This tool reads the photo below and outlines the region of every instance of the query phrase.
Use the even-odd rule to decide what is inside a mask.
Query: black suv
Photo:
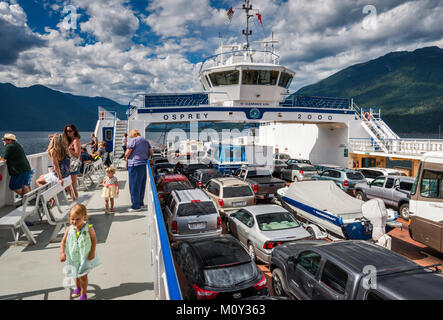
[[[270,268],[272,275],[272,284],[275,296],[289,295],[298,299],[317,300],[394,300],[443,299],[443,276],[436,266],[423,267],[404,257],[383,247],[360,240],[351,240],[332,242],[320,241],[313,241],[293,242],[281,245],[273,249]]]
[[[268,295],[267,282],[265,276],[258,268],[247,252],[242,246],[239,241],[230,235],[220,235],[201,239],[193,239],[175,242],[171,246],[178,278],[180,285],[183,298],[187,300],[231,299],[240,299],[258,295]]]

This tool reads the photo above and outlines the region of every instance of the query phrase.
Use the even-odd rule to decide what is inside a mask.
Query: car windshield
[[[353,180],[361,180],[365,179],[363,175],[359,172],[347,172],[346,175],[348,179]]]
[[[271,176],[271,172],[269,170],[265,169],[257,169],[255,170],[249,170],[247,174],[248,178],[257,177]]]
[[[310,172],[313,171],[311,172],[317,171],[315,167],[313,166],[298,166],[299,170]]]
[[[208,172],[203,174],[201,179],[202,181],[202,183],[204,183],[212,179],[212,178],[221,177],[221,174],[217,171],[213,172]]]
[[[271,213],[257,215],[256,217],[260,230],[265,231],[270,231],[286,229],[295,228],[301,226],[295,219],[292,215],[286,212],[275,212]]]
[[[256,278],[258,270],[253,262],[250,262],[241,264],[216,268],[206,269],[203,271],[207,286],[218,288],[229,288],[233,287],[237,284],[243,283],[249,280]]]
[[[197,200],[198,201],[193,202],[180,204],[177,211],[177,215],[181,217],[188,216],[206,215],[210,214],[214,214],[218,213],[213,202],[211,201],[206,201],[202,202]]]
[[[232,187],[227,187],[223,189],[223,197],[226,198],[233,198],[240,197],[251,196],[254,194],[249,186],[234,186]]]
[[[164,190],[166,192],[170,192],[174,190],[185,190],[190,189],[192,188],[189,183],[188,181],[173,181],[175,182],[171,182],[165,183]]]

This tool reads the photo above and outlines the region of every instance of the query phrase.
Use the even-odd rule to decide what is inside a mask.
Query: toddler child
[[[109,214],[109,212],[114,212],[114,198],[117,198],[119,193],[119,189],[118,180],[114,175],[116,171],[115,167],[109,166],[111,167],[106,168],[106,176],[104,177],[103,184],[102,182],[103,188],[102,197],[105,198],[105,204],[106,208],[105,210],[105,214]],[[109,211],[109,199],[110,201],[111,207]]]
[[[94,268],[98,266],[100,262],[95,252],[97,239],[92,225],[88,224],[87,210],[85,206],[81,204],[76,204],[71,209],[69,213],[69,218],[70,226],[67,228],[61,243],[60,262],[66,262],[66,277],[71,278],[75,278],[76,288],[72,294],[72,298],[76,298],[80,296],[80,300],[87,300],[88,273]]]

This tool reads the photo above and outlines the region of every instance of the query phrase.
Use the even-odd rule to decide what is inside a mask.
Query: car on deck
[[[173,190],[182,190],[193,189],[193,186],[185,176],[177,174],[172,174],[174,175],[169,175],[159,176],[156,186],[157,190],[157,195],[159,199],[160,205],[164,205],[165,201],[169,196]]]
[[[283,208],[273,204],[263,205],[249,206],[234,212],[229,213],[226,225],[229,232],[237,238],[248,251],[251,257],[254,261],[258,260],[268,264],[270,263],[272,251],[275,247],[289,241],[312,239],[311,234],[295,219],[293,215]]]
[[[360,183],[355,185],[355,197],[364,201],[375,198],[382,199],[386,206],[398,210],[399,215],[405,220],[409,220],[409,196],[414,182],[414,178],[405,176],[382,175],[377,177],[370,183]]]
[[[189,177],[190,182],[197,188],[201,188],[205,185],[206,185],[208,181],[214,178],[218,178],[223,176],[222,175],[217,169],[213,168],[209,168],[205,169],[198,169],[193,172]]]
[[[272,285],[275,296],[290,296],[304,300],[414,300],[443,299],[443,276],[440,270],[435,266],[424,267],[403,256],[381,246],[360,240],[347,240],[332,242],[314,240],[308,241],[292,242],[280,245],[273,250],[270,268],[272,275]]]
[[[222,224],[220,215],[212,199],[205,194],[201,189],[193,189],[189,190],[173,190],[166,204],[164,211],[164,216],[169,236],[171,241],[175,241],[180,240],[198,237],[204,237],[218,235],[222,233]]]
[[[276,193],[278,189],[285,187],[286,183],[283,180],[273,177],[270,170],[266,167],[254,166],[243,166],[235,171],[233,175],[235,177],[241,181],[246,183],[250,185],[255,195],[259,199],[272,199]]]
[[[214,237],[173,242],[171,249],[178,278],[183,298],[186,300],[236,300],[251,297],[268,295],[267,281],[265,276],[248,254],[239,241],[230,235],[222,235]]]
[[[361,183],[367,183],[362,173],[356,170],[344,168],[334,169],[325,169],[322,173],[313,175],[311,180],[330,180],[334,181],[336,185],[337,185],[344,191],[348,193],[353,193],[356,184]]]
[[[226,218],[226,213],[246,206],[253,205],[256,203],[255,195],[248,183],[240,180],[235,177],[222,177],[220,178],[213,178],[202,188],[213,200],[216,204],[223,218]]]
[[[312,180],[312,176],[317,173],[317,172],[316,168],[312,165],[304,163],[292,163],[285,168],[281,169],[280,174],[280,179],[287,180],[293,182],[303,181],[308,180]]]

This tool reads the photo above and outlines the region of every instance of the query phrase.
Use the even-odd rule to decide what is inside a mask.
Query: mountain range
[[[376,59],[348,67],[316,83],[302,88],[293,94],[334,97],[351,97],[360,108],[380,110],[382,119],[397,133],[438,133],[443,120],[443,49],[436,47],[426,47],[411,52],[403,51],[390,53]],[[97,118],[99,105],[109,110],[116,110],[120,119],[125,119],[126,107],[106,98],[78,96],[53,90],[42,85],[20,88],[8,83],[0,83],[0,130],[42,130],[60,130],[68,123],[73,123],[82,131],[93,131]]]
[[[363,63],[354,65],[344,69],[314,84],[302,88],[295,93],[304,95],[353,97],[354,101],[360,108],[380,110],[382,119],[397,133],[439,133],[439,125],[443,125],[443,49],[436,47],[425,47],[411,52],[403,51],[390,53],[376,59]]]
[[[30,87],[20,88],[8,83],[0,83],[0,111],[2,116],[0,118],[0,130],[5,131],[32,131],[63,130],[64,126],[71,123],[75,125],[81,131],[94,131],[98,117],[98,106],[102,106],[106,109],[112,111],[116,110],[119,118],[125,118],[126,107],[119,104],[107,98],[78,96],[53,90],[41,85],[35,85]]]

